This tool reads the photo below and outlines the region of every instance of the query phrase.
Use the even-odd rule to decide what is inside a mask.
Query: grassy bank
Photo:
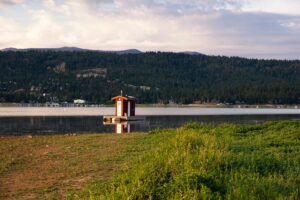
[[[81,191],[68,194],[68,199],[300,199],[300,122],[270,122],[265,124],[253,125],[222,125],[216,126],[191,124],[175,130],[154,131],[145,137],[149,141],[156,141],[156,145],[130,164],[125,171],[119,173],[110,181],[95,181],[87,185]],[[160,140],[157,138],[165,138]]]
[[[80,135],[4,137],[0,139],[0,199],[59,199],[63,198],[72,199],[300,199],[300,122],[285,122],[271,122],[255,125],[204,125],[190,124],[178,129],[156,130],[147,134],[141,133],[119,135],[111,134],[98,135],[94,134]]]

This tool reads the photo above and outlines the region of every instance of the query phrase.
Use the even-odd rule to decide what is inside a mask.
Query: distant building
[[[135,89],[138,87],[136,86],[131,84],[127,84],[127,88],[128,87]]]
[[[81,99],[75,99],[74,102],[74,104],[85,104],[87,102],[85,100]]]
[[[144,91],[148,91],[152,88],[149,86],[140,86],[140,90],[141,89]]]
[[[79,71],[76,75],[77,78],[92,78],[101,77],[105,78],[107,73],[107,69],[105,68],[94,68],[96,69],[91,69],[83,70]]]

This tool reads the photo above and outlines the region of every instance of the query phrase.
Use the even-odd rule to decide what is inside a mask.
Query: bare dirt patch
[[[0,138],[0,166],[0,199],[31,199],[60,198],[64,197],[69,189],[75,189],[80,187],[92,179],[109,179],[115,171],[119,170],[128,159],[126,155],[126,147],[131,145],[136,138],[143,137],[142,134],[114,135],[91,135],[63,136],[46,136],[22,137]]]

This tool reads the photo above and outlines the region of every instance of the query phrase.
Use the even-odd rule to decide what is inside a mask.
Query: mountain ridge
[[[137,54],[146,53],[138,49],[132,48],[134,49],[115,50],[100,50],[88,49],[76,47],[72,47],[64,46],[66,47],[50,48],[17,48],[11,47],[5,48],[0,50],[0,52],[10,52],[8,51],[15,52],[21,52],[36,51],[43,52],[47,51],[60,52],[80,52],[89,51],[103,53],[113,53],[121,55],[128,54]],[[181,53],[189,55],[205,55],[201,53],[196,51],[181,51],[179,52],[171,52],[174,53]]]
[[[5,48],[0,50],[0,51],[5,52],[11,51],[14,52],[21,52],[36,51],[43,52],[47,51],[60,52],[79,52],[90,51],[104,53],[113,53],[122,55],[123,54],[136,54],[143,53],[143,52],[137,49],[133,49],[117,50],[97,50],[87,49],[75,47],[68,47],[50,48],[20,48],[8,47],[10,48]]]

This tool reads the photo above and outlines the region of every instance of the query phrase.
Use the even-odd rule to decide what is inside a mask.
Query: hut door
[[[128,105],[127,109],[128,117],[131,116],[131,103],[132,102],[128,101]]]
[[[122,116],[122,101],[117,101],[117,116]]]

